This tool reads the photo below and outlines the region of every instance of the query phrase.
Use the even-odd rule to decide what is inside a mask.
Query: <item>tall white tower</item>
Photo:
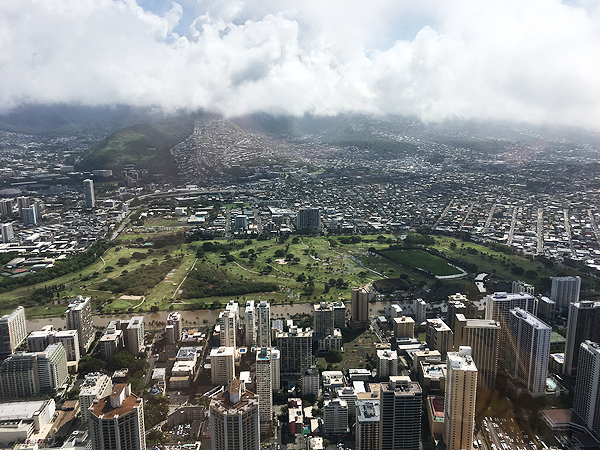
[[[85,199],[85,205],[87,209],[91,209],[95,207],[95,202],[94,187],[93,180],[89,179],[85,179],[83,182],[84,193]]]
[[[256,322],[257,326],[256,343],[257,347],[271,347],[271,332],[270,309],[270,305],[265,301],[261,301],[256,308]]]

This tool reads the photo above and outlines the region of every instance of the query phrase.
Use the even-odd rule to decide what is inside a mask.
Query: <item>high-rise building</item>
[[[351,299],[351,324],[353,328],[363,329],[368,327],[368,309],[370,293],[368,289],[363,287],[358,288],[352,288]]]
[[[281,362],[281,358],[280,351],[275,348],[271,348],[271,367],[272,371],[271,376],[272,389],[278,391],[281,389],[280,380]]]
[[[131,354],[135,355],[143,350],[144,344],[144,337],[145,331],[144,324],[144,320],[143,316],[132,316],[126,329],[124,334],[125,338],[125,344],[128,350]]]
[[[531,295],[535,295],[535,289],[533,285],[526,283],[523,281],[517,280],[519,281],[513,281],[512,284],[512,293],[518,293],[523,292],[527,293]]]
[[[98,373],[91,373],[86,375],[83,383],[80,388],[79,399],[81,415],[81,420],[82,424],[87,424],[89,420],[89,409],[93,404],[95,400],[98,400],[107,396],[112,392],[113,386],[111,378],[106,375]]]
[[[332,303],[333,307],[334,323],[333,327],[342,330],[345,328],[346,316],[346,307],[344,302],[339,301]]]
[[[398,358],[396,350],[384,349],[376,349],[377,375],[379,379],[383,380],[387,380],[391,376],[398,376]]]
[[[406,316],[400,316],[402,317],[397,317],[392,320],[394,335],[397,338],[414,338],[415,322],[413,318]]]
[[[447,356],[447,370],[444,413],[444,428],[443,437],[447,449],[464,450],[471,450],[473,446],[477,383],[477,369],[471,356],[471,347],[461,346],[458,352],[449,352]]]
[[[394,450],[398,449],[411,450],[419,450],[421,431],[422,391],[419,383],[411,381],[409,376],[390,377],[389,383],[380,383],[380,411],[379,450]]]
[[[214,385],[225,385],[235,378],[235,349],[232,347],[219,347],[217,348],[212,348],[210,353],[211,363],[211,380]]]
[[[317,340],[333,334],[334,326],[334,311],[332,303],[320,302],[319,304],[313,305],[314,311],[314,333]]]
[[[316,208],[299,208],[297,215],[297,229],[308,229],[321,230],[321,216],[320,209]]]
[[[581,278],[578,276],[574,277],[570,276],[566,276],[562,277],[552,277],[552,285],[550,298],[555,302],[558,309],[563,309],[568,308],[570,303],[574,303],[579,301],[581,282]]]
[[[573,413],[579,417],[588,429],[598,437],[600,437],[600,344],[587,340],[580,344],[577,377],[575,388],[573,406]]]
[[[66,329],[77,330],[79,339],[80,350],[82,355],[86,353],[88,348],[92,343],[94,339],[94,332],[92,320],[91,299],[92,298],[79,295],[73,299],[72,299],[65,314],[66,316]]]
[[[0,200],[0,217],[5,219],[10,218],[13,216],[13,201],[10,199],[2,199],[4,200]]]
[[[24,342],[27,337],[25,314],[25,310],[22,306],[18,306],[12,313],[5,315],[0,318],[0,359],[3,359],[12,354],[19,345]]]
[[[281,357],[281,374],[294,375],[300,376],[313,365],[313,355],[312,348],[314,331],[308,329],[304,330],[295,326],[291,326],[288,332],[278,332],[276,335],[276,347],[279,349]]]
[[[30,206],[30,197],[21,196],[17,198],[17,204],[19,216],[21,219],[23,216],[22,212],[23,208],[29,208]]]
[[[245,342],[247,346],[251,346],[255,345],[256,341],[256,321],[254,300],[247,300],[245,308]]]
[[[427,319],[426,338],[426,343],[429,349],[440,351],[442,360],[445,360],[447,352],[453,350],[453,333],[449,326],[440,318],[435,318],[433,319]]]
[[[426,309],[427,305],[425,301],[421,298],[420,298],[415,301],[415,322],[420,325],[422,323],[426,320]]]
[[[447,307],[447,323],[450,328],[454,333],[455,329],[455,324],[456,314],[461,314],[465,317],[467,317],[467,306],[463,301],[459,300],[449,300]],[[462,294],[456,294],[457,296],[460,295]]]
[[[245,389],[245,383],[241,380],[232,380],[224,391],[212,397],[210,405],[211,450],[260,450],[259,403],[257,396],[253,393]]]
[[[96,400],[89,409],[89,418],[88,427],[93,450],[125,449],[130,450],[142,450],[146,449],[143,399],[134,395],[129,384],[115,384],[110,395]]]
[[[588,301],[582,301],[569,304],[569,310],[567,326],[567,333],[564,354],[563,373],[568,376],[575,376],[577,372],[577,367],[579,359],[580,344],[586,340],[590,340],[594,342],[600,342],[600,302]]]
[[[247,230],[248,228],[248,216],[244,214],[239,214],[235,216],[234,221],[234,228],[240,230]]]
[[[14,238],[14,232],[12,223],[3,223],[1,225],[2,241],[3,243],[7,243],[11,242]]]
[[[499,342],[500,324],[492,320],[478,319],[466,319],[463,314],[456,314],[455,319],[456,326],[454,332],[454,349],[456,350],[463,346],[467,346],[471,348],[471,355],[478,370],[478,387],[486,387],[490,389],[495,389],[498,361],[498,348]]]
[[[532,314],[519,308],[514,308],[509,313],[508,329],[510,334],[509,340],[512,347],[511,358],[505,358],[506,365],[509,372],[526,386],[529,392],[534,397],[545,396],[550,350],[551,328]]]
[[[508,339],[509,337],[507,323],[509,319],[509,311],[515,308],[519,308],[532,314],[536,314],[536,308],[537,300],[531,295],[524,292],[515,294],[503,292],[497,292],[482,299],[486,302],[486,310],[485,319],[499,322],[501,327],[499,341],[499,358],[503,359],[504,355],[508,355],[511,348]]]
[[[271,347],[271,324],[270,307],[269,303],[265,301],[261,301],[255,308],[256,316],[256,345],[259,347]]]
[[[181,339],[182,325],[182,317],[180,312],[170,312],[167,318],[166,333],[167,344],[174,344]]]
[[[93,180],[89,179],[85,179],[83,182],[84,195],[85,199],[85,206],[87,209],[91,209],[95,207],[95,200],[94,187]]]
[[[380,416],[379,399],[374,399],[372,400],[356,400],[356,450],[368,450],[377,449],[379,445],[379,428]]]
[[[335,435],[344,435],[348,433],[348,404],[345,400],[338,398],[329,400],[325,400],[323,408],[323,433],[330,436]]]
[[[259,406],[259,411],[260,429],[262,434],[267,433],[272,424],[273,408],[272,364],[274,363],[271,357],[271,348],[262,348],[256,352],[256,388],[258,396]]]
[[[236,347],[236,330],[237,332],[235,312],[226,310],[220,313],[219,315],[220,333],[219,337],[220,341],[220,346],[225,347]]]
[[[61,343],[50,344],[43,352],[22,352],[16,353],[5,359],[0,368],[0,389],[4,398],[16,398],[31,397],[46,393],[54,392],[63,385],[68,376],[66,353]]]
[[[80,358],[80,350],[77,330],[67,330],[57,331],[53,330],[51,324],[48,329],[41,330],[30,333],[27,339],[28,349],[29,352],[38,352],[42,351],[52,344],[59,342],[62,344],[66,352],[67,361],[72,361],[77,362]]]
[[[36,212],[34,207],[29,207],[27,208],[22,208],[22,216],[23,224],[26,225],[30,225],[32,226],[37,224],[37,219]]]

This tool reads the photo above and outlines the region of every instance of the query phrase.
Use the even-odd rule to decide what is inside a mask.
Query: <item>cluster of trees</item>
[[[169,272],[180,264],[181,260],[178,258],[170,258],[160,263],[154,262],[148,265],[144,265],[130,272],[124,270],[120,276],[108,280],[100,284],[99,289],[109,291],[113,293],[125,293],[131,295],[142,295],[162,281]]]
[[[259,282],[250,280],[238,279],[231,276],[224,270],[203,267],[202,270],[194,270],[187,278],[182,287],[183,291],[182,297],[187,299],[220,296],[235,296],[253,293],[278,291],[278,284],[267,282]]]
[[[99,241],[94,244],[86,251],[78,254],[66,260],[56,261],[55,265],[39,271],[30,273],[21,277],[0,277],[0,292],[5,292],[23,286],[27,286],[48,281],[67,274],[81,270],[96,261],[96,259],[104,253],[110,246],[106,241]],[[12,253],[12,257],[18,256]]]

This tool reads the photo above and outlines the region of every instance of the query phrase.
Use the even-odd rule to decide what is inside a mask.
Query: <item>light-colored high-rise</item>
[[[129,384],[115,384],[110,395],[95,401],[89,409],[89,418],[88,427],[93,450],[145,450],[146,446],[145,439],[145,431],[143,399],[134,395]]]
[[[323,431],[325,435],[344,435],[348,433],[348,404],[344,399],[336,398],[329,400],[325,400],[323,408]]]
[[[84,195],[85,199],[85,205],[87,209],[91,209],[95,207],[95,202],[94,185],[93,180],[89,179],[85,179],[83,182]]]
[[[261,301],[255,308],[256,316],[256,345],[259,347],[271,347],[271,324],[270,307],[269,303],[265,301]]]
[[[367,288],[362,287],[358,288],[352,288],[351,297],[351,327],[362,329],[368,327],[368,309],[370,292]]]
[[[48,393],[55,392],[64,384],[68,377],[68,372],[66,351],[61,342],[57,342],[48,346],[43,352],[36,353],[37,357],[38,374],[40,389],[41,393]]]
[[[574,394],[573,413],[578,416],[589,430],[593,432],[596,436],[600,436],[600,344],[587,340],[580,344],[577,377]]]
[[[466,319],[463,314],[456,314],[455,319],[454,342],[454,349],[456,350],[461,346],[469,346],[471,349],[471,355],[478,370],[478,387],[486,387],[490,389],[495,389],[498,361],[498,357],[500,324],[492,320],[478,319]]]
[[[272,424],[273,416],[273,404],[272,365],[274,362],[271,356],[271,348],[261,348],[256,353],[256,387],[259,403],[259,411],[260,429],[262,434],[267,433]]]
[[[30,198],[25,196],[19,196],[21,197],[17,197],[17,204],[19,216],[20,217],[22,218],[23,216],[22,212],[23,208],[28,208],[31,206],[30,203]]]
[[[246,345],[251,347],[256,344],[256,322],[255,307],[254,300],[247,300],[245,308],[245,341]]]
[[[135,355],[143,350],[144,342],[144,335],[145,331],[144,326],[144,320],[143,316],[133,316],[130,320],[126,330],[124,334],[125,338],[125,342],[127,349],[131,354]]]
[[[94,401],[108,396],[112,391],[113,387],[112,380],[106,375],[98,373],[91,373],[86,375],[83,383],[80,388],[79,399],[82,424],[87,424],[89,417],[89,413],[88,408],[93,405]]]
[[[23,208],[21,212],[22,214],[23,224],[26,225],[30,225],[32,226],[37,224],[38,218],[36,214],[36,209],[33,207],[29,207],[27,208]]]
[[[13,201],[10,199],[2,199],[4,200],[0,200],[0,217],[5,219],[7,218],[11,218],[13,215]]]
[[[27,339],[28,347],[28,352],[37,352],[42,351],[52,344],[58,342],[62,343],[67,355],[67,361],[72,361],[77,362],[80,358],[80,349],[79,345],[78,334],[76,330],[65,330],[59,331],[53,330],[51,324],[48,329],[37,331],[30,333]]]
[[[563,277],[552,277],[552,285],[550,298],[555,302],[558,309],[563,309],[568,308],[570,303],[578,302],[579,300],[581,284],[581,278],[578,276],[575,277],[569,276]]]
[[[212,397],[210,405],[211,450],[260,450],[259,404],[257,395],[245,389],[244,382],[240,380],[232,380],[224,391]]]
[[[398,449],[411,450],[419,450],[421,431],[422,391],[419,383],[413,382],[406,376],[390,377],[389,383],[380,383],[380,415],[379,450],[394,450]]]
[[[12,223],[2,223],[1,226],[2,241],[3,243],[7,243],[11,242],[14,238],[14,232]]]
[[[444,411],[444,430],[443,435],[446,448],[452,450],[472,450],[474,433],[477,383],[477,369],[471,355],[471,347],[461,346],[458,352],[449,352],[447,356],[447,372]]]
[[[225,347],[236,347],[236,321],[235,312],[226,310],[220,313],[219,315],[220,333],[219,337],[220,341],[220,346]]]
[[[176,311],[171,311],[167,317],[166,332],[166,339],[168,344],[174,344],[181,339],[182,325],[182,318],[181,313]]]
[[[508,326],[510,337],[510,342],[512,349],[511,358],[505,358],[507,369],[512,375],[523,383],[533,397],[545,396],[550,350],[550,344],[552,328],[533,315],[519,308],[510,310]]]
[[[590,340],[594,342],[600,342],[600,302],[586,301],[581,302],[577,302],[569,304],[569,310],[567,326],[567,332],[564,355],[563,373],[568,376],[576,376],[577,368],[579,358],[580,344],[586,340]]]
[[[370,450],[377,449],[379,445],[379,428],[380,416],[379,399],[367,400],[356,400],[356,450]]]
[[[272,389],[277,391],[281,389],[280,381],[280,377],[281,355],[279,350],[275,348],[271,348],[271,367],[272,371],[271,375]]]
[[[72,299],[65,314],[66,316],[66,329],[77,330],[78,334],[81,355],[85,354],[92,343],[94,339],[94,332],[92,320],[91,299],[92,298],[79,295],[73,299]]]
[[[440,351],[443,361],[446,357],[446,354],[453,349],[453,333],[449,326],[440,318],[435,318],[433,319],[427,319],[426,338],[426,343],[429,349]]]
[[[14,353],[15,349],[24,342],[27,337],[25,315],[25,311],[22,306],[18,306],[12,313],[5,315],[0,318],[0,359],[3,359]]]
[[[212,348],[210,353],[211,361],[211,379],[213,384],[218,385],[227,385],[229,381],[233,380],[235,377],[235,349],[232,347],[219,347],[217,348]]]
[[[376,349],[377,375],[380,380],[387,380],[391,376],[398,376],[398,358],[396,350],[384,349]]]
[[[426,320],[426,316],[427,306],[426,302],[421,298],[420,298],[415,301],[415,320],[419,325]]]

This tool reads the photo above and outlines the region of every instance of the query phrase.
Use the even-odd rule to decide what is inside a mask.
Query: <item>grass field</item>
[[[431,273],[434,275],[443,276],[459,274],[462,272],[448,264],[448,262],[439,256],[433,255],[424,250],[416,249],[408,249],[406,250],[390,250],[379,252],[384,256],[391,259],[408,268],[419,268]]]

